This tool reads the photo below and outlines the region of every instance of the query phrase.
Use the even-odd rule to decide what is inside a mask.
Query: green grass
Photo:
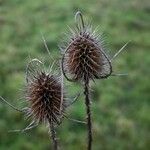
[[[124,52],[113,61],[114,72],[126,72],[130,75],[126,77],[111,77],[106,80],[96,80],[96,83],[91,83],[92,89],[92,97],[93,129],[94,135],[93,150],[149,150],[150,146],[149,140],[150,136],[149,132],[150,120],[149,116],[150,112],[149,102],[150,98],[150,80],[149,78],[150,72],[149,68],[150,64],[150,41],[149,34],[150,26],[149,17],[150,9],[148,6],[148,0],[135,0],[131,1],[119,0],[91,0],[93,1],[79,0],[74,1],[66,0],[59,0],[55,1],[49,0],[27,0],[23,1],[19,0],[0,0],[0,94],[14,104],[21,107],[21,100],[19,99],[22,95],[20,89],[24,89],[25,77],[25,68],[30,57],[42,59],[47,63],[51,63],[43,44],[41,33],[42,32],[46,40],[51,52],[56,59],[61,55],[57,47],[63,37],[63,33],[67,30],[67,25],[74,25],[74,15],[77,10],[81,10],[86,18],[92,19],[93,26],[100,26],[101,31],[105,33],[107,42],[111,51],[111,55],[113,54],[127,42],[131,41]],[[0,149],[5,150],[48,150],[50,146],[50,140],[47,133],[48,129],[44,126],[40,126],[24,134],[8,133],[8,130],[15,129],[19,129],[25,127],[29,122],[24,120],[22,115],[7,107],[6,105],[0,104]],[[70,150],[85,149],[86,145],[86,131],[84,125],[77,124],[65,119],[63,123],[58,130],[58,134],[60,138],[62,150]],[[69,108],[68,112],[69,116],[78,119],[84,119],[85,108],[82,95],[78,102]],[[68,86],[68,92],[70,96],[74,95],[80,86],[65,81]]]

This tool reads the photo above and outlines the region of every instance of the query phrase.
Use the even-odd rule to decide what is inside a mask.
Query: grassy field
[[[106,36],[106,41],[110,50],[110,57],[121,48],[126,42],[131,41],[122,54],[116,58],[113,64],[114,72],[121,73],[128,73],[129,75],[125,77],[111,77],[106,80],[98,80],[94,83],[91,82],[92,92],[92,99],[93,129],[94,139],[93,150],[149,150],[150,148],[150,95],[150,42],[150,37],[149,33],[150,29],[150,9],[148,0],[95,0],[90,1],[86,0],[78,0],[74,1],[68,0],[58,0],[54,1],[50,0],[0,0],[0,95],[6,98],[10,102],[19,107],[23,106],[23,98],[22,89],[24,89],[25,79],[25,68],[30,57],[42,59],[48,64],[52,62],[45,49],[42,39],[41,33],[43,33],[49,48],[54,58],[59,58],[60,54],[58,46],[68,25],[74,25],[74,15],[77,10],[81,10],[87,19],[89,18],[94,26],[99,26],[101,30]],[[0,102],[0,150],[48,150],[50,146],[50,141],[46,127],[41,125],[34,129],[25,133],[9,133],[8,131],[12,129],[23,129],[30,121],[24,120],[24,116],[5,105]],[[62,150],[75,150],[79,149],[84,150],[86,147],[86,134],[85,125],[80,124],[64,119],[63,123],[58,129],[58,133]],[[82,95],[79,99],[67,112],[69,117],[82,120],[85,116],[85,109]],[[65,82],[70,97],[82,89],[78,84],[75,85],[66,81]]]

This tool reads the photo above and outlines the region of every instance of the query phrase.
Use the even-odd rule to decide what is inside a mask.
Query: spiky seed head
[[[74,30],[70,29],[71,33],[71,35],[69,38],[69,40],[66,45],[62,48],[64,53],[62,61],[62,63],[64,71],[64,75],[70,80],[81,80],[99,78],[104,78],[108,77],[111,73],[112,71],[111,67],[111,63],[107,55],[105,54],[101,39],[98,35],[96,35],[95,31],[93,31],[91,26],[85,25],[82,16],[81,12],[77,12],[76,17],[80,17],[80,25],[78,22],[77,29],[73,31]],[[67,76],[70,75],[70,77]]]
[[[44,122],[44,123],[48,122],[52,122],[56,124],[59,124],[63,115],[63,113],[65,109],[65,101],[63,98],[62,108],[59,107],[61,107],[62,97],[61,83],[59,77],[49,74],[48,74],[45,72],[40,70],[33,74],[31,79],[30,77],[30,81],[28,81],[26,93],[29,104],[30,112],[28,112],[28,115],[32,117],[35,121],[40,122]],[[60,112],[60,108],[61,110],[63,112]]]

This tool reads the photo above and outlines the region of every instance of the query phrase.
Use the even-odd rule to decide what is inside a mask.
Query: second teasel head
[[[68,40],[65,44],[61,49],[63,54],[62,60],[62,64],[63,72],[66,78],[71,81],[80,81],[91,80],[97,79],[106,78],[111,75],[112,71],[112,68],[111,63],[106,53],[102,43],[103,42],[100,36],[96,34],[96,32],[92,30],[92,29],[91,25],[87,25],[84,21],[81,12],[77,12],[75,16],[76,22],[77,24],[75,29],[70,29],[70,35],[68,35]]]
[[[42,68],[44,68],[42,62],[36,59],[33,59],[29,64],[27,68],[27,79],[26,94],[26,98],[28,102],[28,106],[29,108],[27,114],[27,116],[32,118],[34,122],[41,123],[49,123],[53,122],[54,124],[58,124],[60,123],[64,113],[66,105],[65,104],[65,98],[61,84],[61,77],[60,77],[57,75],[50,73],[52,72],[48,73]]]

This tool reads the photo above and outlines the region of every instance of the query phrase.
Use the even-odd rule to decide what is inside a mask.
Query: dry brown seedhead
[[[62,48],[63,52],[64,52],[62,60],[62,66],[64,73],[65,76],[70,80],[76,81],[77,80],[82,80],[82,81],[88,78],[88,79],[101,78],[105,78],[109,76],[112,72],[112,68],[111,63],[107,55],[105,54],[101,39],[97,34],[93,31],[91,26],[85,25],[82,16],[80,12],[79,11],[76,15],[76,21],[78,16],[79,18],[80,16],[80,23],[77,24],[77,28],[74,31],[70,29],[71,33],[71,37],[69,37],[69,41],[67,42],[66,46]]]
[[[43,72],[40,72],[35,78],[28,86],[27,91],[27,96],[31,110],[31,113],[35,120],[39,120],[37,121],[40,122],[52,121],[55,123],[59,124],[61,116],[60,115],[61,94],[61,85],[57,78],[52,75],[47,74]]]
[[[62,98],[62,88],[60,79],[61,78],[54,75],[41,70],[37,70],[33,75],[33,71],[30,73],[32,77],[28,77],[27,87],[26,94],[27,99],[29,107],[28,116],[32,117],[35,121],[44,123],[48,122],[52,122],[55,124],[59,124],[63,115],[63,114],[65,107],[65,101],[63,96],[63,101]],[[62,103],[62,107],[61,105]]]

